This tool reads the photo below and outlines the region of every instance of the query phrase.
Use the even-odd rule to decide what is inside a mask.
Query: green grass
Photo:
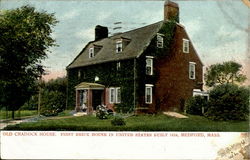
[[[37,115],[37,111],[35,110],[23,110],[19,111],[15,111],[15,119],[21,119],[25,117],[32,116],[33,116]],[[10,111],[0,110],[0,120],[7,120],[11,119],[12,113],[12,111]]]
[[[179,119],[166,116],[166,115],[159,114],[157,115],[146,115],[132,116],[125,119],[126,125],[124,126],[112,126],[111,123],[112,118],[103,120],[97,119],[96,117],[92,116],[75,117],[62,119],[58,119],[42,120],[38,122],[21,123],[14,126],[9,126],[4,130],[52,130],[59,131],[63,130],[74,131],[218,131],[229,132],[227,131],[234,132],[248,132],[249,130],[248,121],[212,121],[200,116],[191,116],[187,119]]]

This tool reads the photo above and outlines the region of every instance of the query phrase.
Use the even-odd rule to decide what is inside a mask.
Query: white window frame
[[[115,101],[116,103],[120,103],[121,102],[121,91],[120,87],[117,87],[115,91],[117,91],[115,93],[116,97]],[[118,91],[119,89],[119,93],[118,95]],[[120,98],[118,98],[119,96]]]
[[[195,62],[189,62],[189,79],[195,79],[196,73],[195,74],[196,70],[196,66],[195,68],[196,64]],[[192,74],[192,69],[193,71],[193,77]]]
[[[157,48],[163,48],[163,41],[164,43],[163,35],[158,33],[157,34]]]
[[[148,104],[152,104],[153,98],[153,85],[151,84],[146,84],[145,87],[145,103]],[[147,94],[148,96],[147,92],[148,94],[148,88],[149,90],[149,94],[150,98],[149,96],[150,99],[148,101]]]
[[[95,56],[94,53],[94,47],[90,47],[92,48],[89,48],[89,58],[93,58]]]
[[[146,75],[153,75],[153,57],[151,56],[146,56],[146,65],[145,67],[146,71]],[[147,68],[150,67],[150,73],[147,73]],[[147,62],[147,61],[149,61],[149,65]]]
[[[189,48],[190,44],[188,39],[183,39],[183,53],[189,53]]]
[[[109,101],[111,104],[115,103],[115,88],[109,88]],[[111,99],[112,95],[112,89],[113,91],[113,100]]]
[[[122,40],[118,40],[117,42],[116,40],[116,53],[119,53],[123,51]],[[121,47],[119,51],[118,48],[120,47]]]
[[[120,87],[111,87],[113,88],[109,88],[109,100],[110,104],[119,103],[121,103],[121,95],[121,91]],[[118,96],[118,94],[118,90],[120,90],[119,94],[120,93]],[[113,95],[113,100],[112,100],[111,96],[112,98],[112,93]],[[119,97],[120,97],[120,99],[118,98]]]
[[[117,71],[119,71],[121,67],[121,63],[119,62],[117,62],[117,66],[115,67],[117,67]]]

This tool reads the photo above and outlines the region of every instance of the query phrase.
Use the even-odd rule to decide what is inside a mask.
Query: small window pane
[[[118,41],[117,43],[116,41],[116,53],[122,52],[122,41]]]
[[[149,58],[147,58],[146,61],[146,75],[153,75],[153,59]]]
[[[120,88],[116,88],[116,103],[120,103],[121,101],[121,93]]]
[[[195,64],[194,63],[190,63],[189,66],[189,78],[191,79],[195,79]]]
[[[95,57],[94,56],[94,48],[90,48],[89,51],[89,58]]]
[[[189,40],[185,39],[183,39],[183,52],[185,53],[189,53]]]
[[[114,103],[115,97],[115,89],[114,88],[110,88],[110,103]]]
[[[146,87],[145,94],[145,102],[149,104],[152,103],[152,87]]]
[[[163,48],[163,37],[161,35],[157,34],[157,47],[159,48]]]

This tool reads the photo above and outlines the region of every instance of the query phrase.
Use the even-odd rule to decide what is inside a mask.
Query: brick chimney
[[[95,28],[95,41],[98,40],[105,38],[109,37],[108,36],[108,28],[103,26],[97,25]]]
[[[164,21],[166,21],[174,18],[175,21],[179,22],[179,8],[178,4],[169,0],[166,0],[164,6]]]

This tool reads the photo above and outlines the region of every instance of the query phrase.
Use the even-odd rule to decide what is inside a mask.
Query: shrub
[[[115,117],[111,122],[112,125],[115,126],[119,126],[126,125],[126,124],[124,120],[124,118],[120,117]]]
[[[186,111],[188,114],[199,115],[203,115],[202,110],[202,108],[204,108],[204,112],[206,112],[207,108],[207,103],[208,103],[206,99],[204,97],[200,96],[195,96],[190,98],[189,98],[186,103],[185,105]]]
[[[106,106],[102,105],[98,105],[97,108],[96,113],[96,117],[98,117],[100,119],[107,119],[109,114],[109,112],[107,110]]]
[[[62,92],[52,91],[45,90],[43,93],[41,103],[41,114],[45,116],[54,116],[58,115],[58,113],[62,112],[65,108],[65,96]]]
[[[248,118],[249,110],[249,89],[247,89],[243,87],[238,87],[237,85],[229,84],[225,84],[217,86],[210,92],[210,94],[209,106],[205,116],[208,118],[214,120],[245,120]]]

